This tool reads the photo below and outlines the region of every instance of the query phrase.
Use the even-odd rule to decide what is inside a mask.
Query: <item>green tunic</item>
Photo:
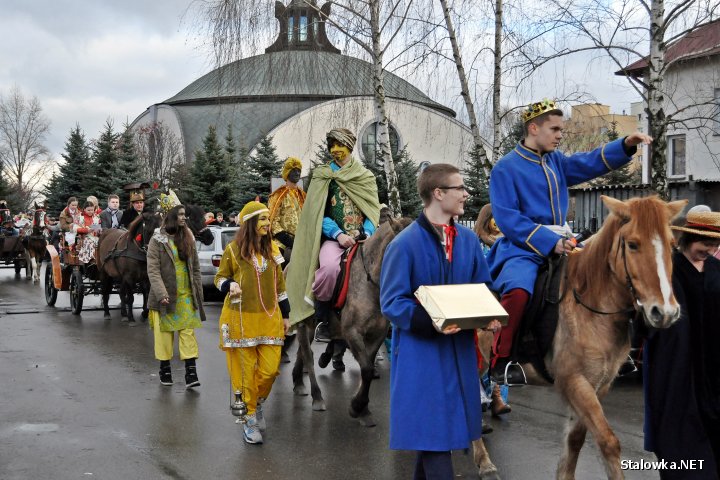
[[[173,253],[177,286],[177,298],[174,312],[160,316],[160,331],[166,332],[200,328],[202,324],[200,317],[199,312],[194,308],[188,268],[186,262],[181,260],[178,255],[178,250],[173,240],[169,238],[168,243]],[[150,323],[151,329],[154,322]]]

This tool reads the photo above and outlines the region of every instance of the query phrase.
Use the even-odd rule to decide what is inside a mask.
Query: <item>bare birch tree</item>
[[[170,129],[161,122],[141,126],[135,133],[135,152],[142,166],[142,173],[165,189],[169,188],[171,179],[181,164],[186,163],[184,151],[181,139]]]
[[[18,86],[13,86],[7,96],[0,95],[0,159],[3,173],[7,175],[11,188],[15,190],[19,201],[27,205],[34,199],[38,192],[39,187],[45,176],[52,169],[52,160],[47,149],[43,143],[49,131],[50,121],[43,113],[38,97],[27,98]]]
[[[708,106],[714,102],[713,98],[698,99],[692,106],[677,108],[669,103],[672,93],[665,85],[665,79],[672,64],[666,61],[666,53],[669,45],[715,18],[720,7],[717,2],[709,0],[641,0],[637,1],[625,0],[611,4],[598,0],[549,0],[546,24],[552,24],[557,34],[552,38],[547,37],[544,42],[550,51],[526,60],[526,74],[536,70],[543,65],[565,56],[583,53],[589,61],[608,60],[625,76],[646,105],[648,132],[655,140],[650,149],[651,187],[664,198],[669,198],[669,187],[667,177],[667,143],[666,136],[669,125],[688,122],[690,110]],[[643,69],[630,71],[626,68],[639,61],[646,63]]]

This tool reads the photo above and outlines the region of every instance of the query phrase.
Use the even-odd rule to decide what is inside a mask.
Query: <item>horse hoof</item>
[[[368,428],[374,427],[376,426],[376,422],[375,422],[373,417],[370,413],[366,415],[358,417],[358,422],[359,422],[361,426]]]
[[[495,470],[496,471],[492,471],[484,472],[485,473],[478,472],[480,480],[501,480],[501,477],[499,476],[497,471]]]
[[[327,409],[324,400],[320,399],[321,400],[313,400],[312,407],[313,411],[326,411]]]
[[[305,385],[299,385],[294,387],[293,391],[296,396],[306,396],[309,394]]]

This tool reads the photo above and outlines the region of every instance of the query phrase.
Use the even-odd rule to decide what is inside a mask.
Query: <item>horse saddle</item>
[[[347,299],[347,293],[349,285],[349,271],[360,243],[356,243],[355,245],[345,250],[341,258],[340,265],[340,273],[337,279],[331,302],[333,309],[337,310],[341,310],[344,306]]]
[[[532,363],[536,370],[550,383],[554,381],[545,364],[545,358],[552,350],[553,341],[559,317],[559,308],[562,295],[560,290],[567,266],[567,255],[552,256],[538,271],[534,287],[534,292],[524,314],[514,342],[514,351],[512,357],[521,363]]]

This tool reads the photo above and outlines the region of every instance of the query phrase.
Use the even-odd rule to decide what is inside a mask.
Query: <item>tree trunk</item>
[[[394,216],[398,218],[402,216],[397,174],[394,165],[389,138],[388,119],[385,106],[384,75],[382,60],[383,56],[380,38],[380,0],[373,0],[370,5],[373,59],[373,79],[375,108],[376,112],[378,144],[387,181],[388,195],[388,205]]]
[[[493,55],[494,59],[493,96],[492,112],[493,120],[493,140],[492,163],[497,162],[500,156],[501,135],[500,126],[501,119],[500,114],[501,66],[502,60],[502,27],[503,23],[502,12],[503,4],[502,0],[495,0],[495,43]]]
[[[486,176],[489,176],[492,166],[488,160],[486,151],[480,135],[477,118],[472,100],[469,91],[469,86],[460,51],[454,27],[451,19],[447,0],[440,0],[445,20],[448,33],[453,51],[453,56],[456,66],[461,86],[461,94],[465,103],[473,139],[480,157]]]
[[[650,33],[650,53],[648,61],[648,103],[647,108],[649,133],[654,139],[650,147],[651,187],[665,200],[669,200],[669,188],[667,180],[667,142],[666,137],[667,121],[663,107],[664,100],[663,87],[663,78],[665,70],[664,15],[664,0],[653,0],[651,4]]]

